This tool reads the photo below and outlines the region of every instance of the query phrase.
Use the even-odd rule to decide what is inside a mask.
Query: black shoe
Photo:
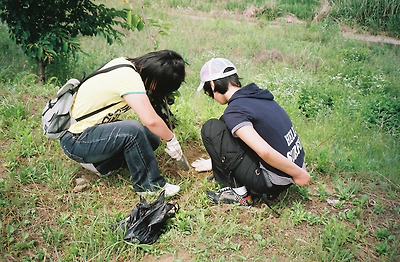
[[[224,203],[231,204],[238,203],[242,206],[252,206],[251,196],[247,193],[244,195],[240,195],[235,192],[231,187],[220,188],[217,192],[207,191],[207,195],[215,204]]]

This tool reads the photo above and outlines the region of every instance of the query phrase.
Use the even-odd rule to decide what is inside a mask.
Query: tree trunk
[[[44,84],[45,80],[45,63],[41,60],[37,60],[38,68],[38,80],[40,84]]]

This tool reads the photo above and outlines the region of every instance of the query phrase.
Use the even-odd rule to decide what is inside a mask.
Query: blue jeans
[[[142,192],[147,190],[154,191],[165,185],[166,181],[161,175],[155,155],[153,151],[159,146],[160,139],[138,121],[134,120],[126,120],[96,125],[87,129],[79,134],[75,134],[68,132],[60,138],[60,143],[63,150],[68,157],[80,163],[93,163],[98,171],[104,174],[121,167],[124,162],[126,163],[130,172],[133,185],[136,192]]]

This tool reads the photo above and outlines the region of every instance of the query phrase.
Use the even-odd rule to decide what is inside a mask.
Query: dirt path
[[[343,34],[344,37],[349,38],[365,41],[379,43],[383,43],[395,45],[400,45],[400,40],[394,38],[383,36],[376,36],[372,35],[364,34],[363,35],[345,31]]]

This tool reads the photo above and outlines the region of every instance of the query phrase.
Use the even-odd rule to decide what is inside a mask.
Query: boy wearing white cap
[[[247,206],[252,205],[251,195],[261,195],[265,201],[276,198],[279,194],[287,189],[293,183],[303,186],[308,184],[310,177],[305,168],[304,159],[304,151],[296,132],[289,117],[274,99],[273,95],[266,89],[261,89],[254,83],[241,87],[236,67],[228,60],[223,58],[213,58],[204,64],[200,72],[201,83],[196,91],[203,90],[209,96],[222,104],[228,104],[221,119],[210,119],[203,126],[201,132],[204,145],[211,158],[214,178],[225,187],[215,192],[207,192],[208,196],[217,203],[237,203]]]

